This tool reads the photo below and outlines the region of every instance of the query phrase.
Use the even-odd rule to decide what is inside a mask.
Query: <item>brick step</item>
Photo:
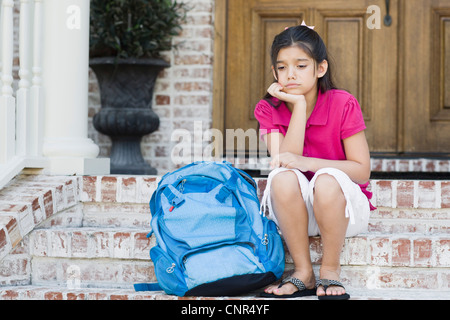
[[[40,229],[32,232],[29,242],[31,258],[31,270],[33,284],[46,285],[44,284],[64,285],[68,278],[68,269],[74,269],[79,272],[84,286],[109,287],[126,287],[135,282],[152,282],[156,280],[149,257],[149,250],[155,243],[154,237],[147,240],[145,231],[133,229],[69,228],[71,229]],[[444,234],[423,236],[419,234],[389,234],[370,233],[347,239],[341,256],[342,272],[342,280],[346,279],[355,287],[374,286],[378,288],[394,288],[415,287],[434,290],[449,288],[447,278],[450,278],[450,235]],[[321,241],[320,237],[312,237],[309,242],[313,263],[320,264],[322,255]],[[292,266],[292,258],[287,254],[286,259],[288,271]],[[357,283],[352,283],[354,278],[362,279]]]
[[[180,297],[167,295],[163,292],[136,292],[132,289],[85,288],[72,288],[52,286],[23,286],[19,287],[0,287],[0,300],[159,300],[200,301],[200,306],[202,306],[201,301],[230,301],[230,304],[248,301],[257,301],[266,302],[270,305],[273,300],[259,297],[257,293],[253,293],[245,295],[232,297]],[[405,290],[399,289],[355,289],[347,286],[347,290],[351,296],[351,300],[446,300],[450,299],[449,292],[415,289],[409,289]],[[288,299],[289,300],[317,300],[316,295],[307,297]],[[283,308],[289,307],[289,305],[283,304]],[[179,307],[181,311],[180,305],[174,305],[174,307]]]
[[[72,289],[56,287],[42,286],[25,286],[23,287],[5,287],[0,289],[0,300],[104,300],[184,300],[205,300],[209,301],[214,300],[231,300],[235,301],[244,300],[257,300],[268,301],[270,300],[258,297],[257,294],[239,296],[237,297],[220,297],[216,298],[206,297],[185,297],[181,298],[167,295],[162,292],[135,292],[129,289],[110,289],[98,288]],[[373,289],[371,290],[349,290],[352,300],[414,300],[419,298],[422,300],[432,300],[447,299],[450,297],[446,293],[438,291],[411,290],[385,290]],[[292,300],[315,300],[318,298],[312,295],[311,297],[296,298]]]

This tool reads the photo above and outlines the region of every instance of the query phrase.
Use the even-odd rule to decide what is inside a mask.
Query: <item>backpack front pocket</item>
[[[176,238],[181,239],[192,249],[205,246],[216,243],[235,241],[236,237],[236,219],[246,214],[240,206],[233,206],[232,195],[222,202],[216,199],[215,195],[219,193],[221,187],[220,185],[207,193],[192,193],[180,195],[186,201],[181,205],[170,210],[164,211],[164,216],[162,220],[163,228],[171,234],[177,235]]]
[[[191,289],[199,285],[234,276],[239,275],[261,273],[265,272],[264,266],[258,260],[254,253],[254,249],[249,244],[243,243],[224,245],[203,250],[199,250],[185,256],[183,262],[186,278],[186,283],[189,289]]]

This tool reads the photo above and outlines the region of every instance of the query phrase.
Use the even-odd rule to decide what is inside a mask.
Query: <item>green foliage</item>
[[[186,4],[171,0],[90,0],[90,57],[113,56],[120,58],[160,58],[160,52],[172,49],[172,37],[178,35],[182,30],[181,25],[185,22],[187,9]]]

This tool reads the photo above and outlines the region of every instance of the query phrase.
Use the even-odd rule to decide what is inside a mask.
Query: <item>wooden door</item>
[[[288,27],[299,24],[304,20],[320,34],[326,43],[334,64],[334,73],[337,86],[351,92],[360,102],[367,127],[366,135],[372,152],[394,154],[402,153],[435,152],[450,153],[450,0],[390,0],[389,12],[393,22],[387,27],[383,21],[387,11],[385,0],[372,0],[216,0],[216,33],[213,126],[225,133],[227,129],[241,129],[251,135],[258,125],[252,113],[256,104],[262,97],[273,79],[270,67],[269,49],[274,36]],[[228,155],[233,148],[239,155],[256,153],[254,143],[237,144],[233,137],[225,137],[224,145]]]

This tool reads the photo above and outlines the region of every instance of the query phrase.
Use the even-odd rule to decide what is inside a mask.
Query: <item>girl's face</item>
[[[290,94],[301,95],[306,95],[309,93],[317,94],[317,80],[326,73],[328,65],[326,60],[325,60],[317,66],[313,58],[306,54],[304,50],[297,46],[290,46],[280,50],[277,59],[277,63],[275,67],[272,67],[275,79],[283,86],[283,91]]]

